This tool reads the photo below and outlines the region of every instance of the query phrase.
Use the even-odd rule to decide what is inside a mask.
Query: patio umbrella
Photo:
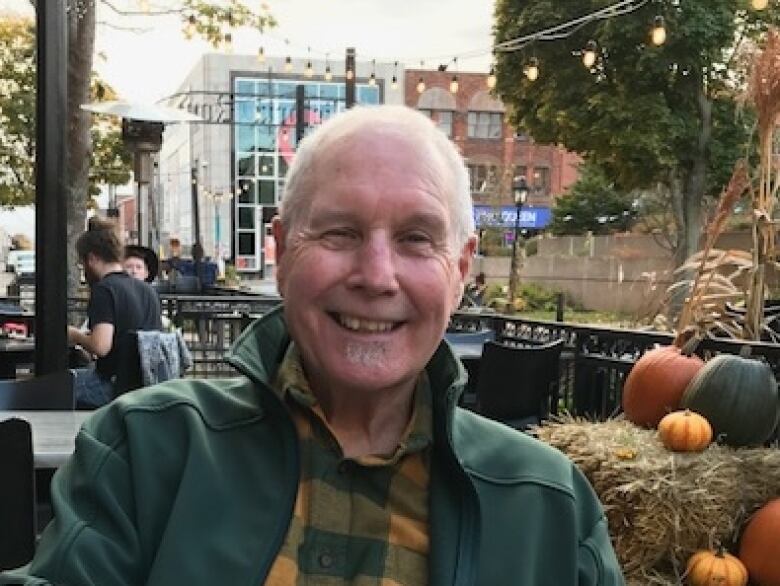
[[[164,123],[173,123],[199,121],[203,119],[185,110],[150,104],[145,104],[122,101],[108,101],[81,105],[81,109],[95,113],[111,115],[141,121]]]

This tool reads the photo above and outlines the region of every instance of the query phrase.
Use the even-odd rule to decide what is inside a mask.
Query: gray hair
[[[404,106],[381,105],[356,107],[330,118],[300,143],[286,177],[286,184],[280,211],[281,220],[287,234],[291,234],[310,204],[310,198],[317,185],[317,179],[312,177],[315,160],[337,141],[378,127],[390,128],[411,138],[420,149],[420,153],[430,152],[429,157],[437,163],[438,183],[446,193],[455,248],[454,252],[458,253],[475,230],[468,172],[461,156],[452,142],[435,125],[432,120],[415,110]]]

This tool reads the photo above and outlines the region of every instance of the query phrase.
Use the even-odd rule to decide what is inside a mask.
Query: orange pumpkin
[[[681,398],[689,383],[705,364],[698,356],[684,352],[676,346],[664,346],[647,351],[635,364],[626,378],[622,394],[622,407],[628,420],[638,425],[655,428],[666,414],[679,408]]]
[[[780,498],[773,500],[757,511],[749,521],[743,533],[740,544],[739,557],[748,569],[752,580],[758,586],[780,586]]]
[[[704,450],[712,440],[712,428],[707,419],[697,413],[687,410],[673,412],[663,417],[658,426],[659,435],[662,442],[667,449],[680,452],[699,452]]]
[[[688,561],[686,573],[687,581],[690,586],[746,586],[748,579],[748,571],[738,558],[725,552],[722,547],[716,551],[702,550],[695,553]]]

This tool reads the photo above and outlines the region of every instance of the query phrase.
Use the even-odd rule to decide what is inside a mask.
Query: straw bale
[[[566,453],[586,475],[603,503],[616,552],[630,585],[679,585],[688,558],[694,551],[720,543],[727,547],[735,545],[747,517],[772,498],[780,496],[780,450],[773,448],[735,448],[713,444],[701,453],[673,453],[663,447],[655,430],[642,429],[625,420],[615,419],[604,422],[591,422],[570,418],[562,418],[535,429],[535,433],[540,439]]]

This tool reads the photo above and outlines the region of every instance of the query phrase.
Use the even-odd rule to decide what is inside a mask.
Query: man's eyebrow
[[[334,224],[345,223],[350,224],[356,222],[357,216],[353,211],[347,210],[326,210],[314,213],[309,225],[315,227]]]
[[[449,218],[444,218],[439,214],[431,212],[416,212],[403,220],[402,225],[405,226],[422,226],[430,229],[445,230],[449,224]]]

